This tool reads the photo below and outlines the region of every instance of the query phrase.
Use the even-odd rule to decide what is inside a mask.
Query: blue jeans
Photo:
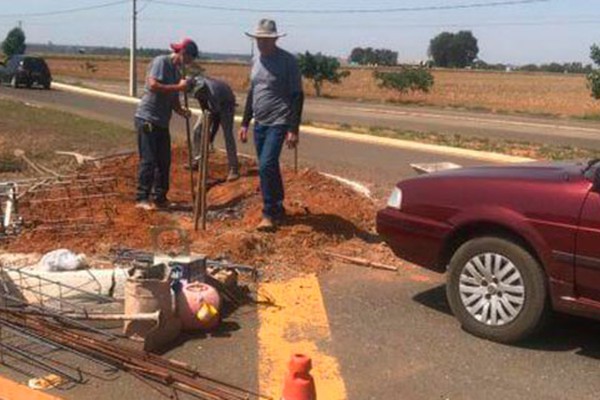
[[[279,159],[288,128],[288,125],[280,125],[268,126],[255,124],[254,131],[254,139],[259,166],[260,186],[263,198],[263,216],[270,218],[280,218],[283,214],[283,210],[284,190],[280,167]]]
[[[140,160],[138,174],[138,182],[136,198],[137,201],[148,201],[153,187],[156,202],[161,202],[166,200],[166,196],[169,189],[169,179],[171,159],[171,142],[169,129],[156,126],[136,117],[135,119],[135,127],[138,133],[138,149]]]

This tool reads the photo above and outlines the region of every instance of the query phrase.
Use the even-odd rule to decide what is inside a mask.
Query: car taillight
[[[402,205],[402,192],[398,187],[394,188],[387,202],[387,206],[393,208],[400,210]]]

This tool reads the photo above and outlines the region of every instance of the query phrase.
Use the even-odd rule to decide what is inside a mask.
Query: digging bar
[[[203,113],[201,144],[201,158],[199,166],[199,178],[194,206],[194,229],[198,231],[199,220],[201,220],[202,231],[206,229],[207,200],[206,197],[207,191],[208,169],[210,123],[212,120],[212,115],[208,110]]]
[[[190,117],[186,116],[185,118],[186,126],[187,143],[188,153],[188,165],[190,173],[190,188],[192,199],[193,203],[195,198],[194,187],[193,162],[192,145],[191,134],[190,121]],[[186,110],[189,110],[189,104],[188,99],[187,88],[184,92],[184,106]],[[185,75],[186,77],[185,66],[182,71],[182,74],[185,79]]]

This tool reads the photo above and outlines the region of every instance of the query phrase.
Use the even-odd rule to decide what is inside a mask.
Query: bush
[[[378,84],[380,87],[393,89],[401,93],[405,93],[409,91],[415,92],[416,91],[429,92],[434,83],[433,75],[427,70],[422,68],[403,68],[402,72],[381,72],[375,71],[374,74],[375,79],[379,81]]]
[[[587,77],[588,82],[588,86],[591,90],[591,94],[594,99],[600,99],[600,70],[596,69],[588,74]],[[591,48],[590,58],[593,60],[596,66],[600,66],[600,47],[594,44]]]
[[[305,54],[298,54],[298,61],[301,74],[305,78],[312,81],[317,98],[321,96],[322,86],[325,81],[335,84],[339,84],[343,78],[347,77],[351,73],[348,71],[339,71],[340,67],[340,63],[336,58],[323,55],[321,53],[313,54],[307,51]]]
[[[600,99],[600,70],[595,70],[587,75],[588,85],[592,93],[591,92],[592,97],[596,99]]]

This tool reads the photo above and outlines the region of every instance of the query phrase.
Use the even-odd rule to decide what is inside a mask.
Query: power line
[[[146,0],[145,4],[144,4],[138,9],[137,14],[139,14],[153,1],[151,0]]]
[[[90,6],[74,8],[52,11],[43,12],[27,13],[0,14],[0,18],[28,17],[37,17],[48,16],[73,13],[92,10],[104,8],[122,4],[131,2],[129,0],[120,0],[111,2],[94,5]]]
[[[205,5],[185,3],[176,1],[166,0],[155,0],[154,3],[159,4],[183,7],[234,12],[265,13],[309,14],[349,14],[384,13],[407,12],[435,11],[456,10],[478,8],[486,8],[551,2],[553,0],[517,0],[484,2],[479,2],[463,4],[432,6],[403,7],[397,8],[359,9],[267,9]]]
[[[381,21],[376,24],[361,24],[361,28],[379,28],[384,29],[407,28],[436,28],[453,27],[457,28],[464,27],[491,27],[514,26],[542,26],[565,25],[575,25],[596,24],[600,23],[600,17],[592,18],[570,20],[566,19],[557,20],[517,21],[505,21],[469,22],[461,22],[422,24],[418,23],[412,24],[386,24]],[[345,29],[356,29],[356,24],[330,24],[326,26],[318,24],[297,24],[291,23],[285,25],[288,28],[324,29],[328,30]],[[146,22],[170,24],[176,23],[180,25],[191,25],[198,26],[197,21],[190,21],[174,18],[156,18],[148,17],[146,18],[139,18],[140,21]],[[216,26],[237,27],[241,25],[236,22],[209,22],[201,24],[201,27],[212,27]]]

